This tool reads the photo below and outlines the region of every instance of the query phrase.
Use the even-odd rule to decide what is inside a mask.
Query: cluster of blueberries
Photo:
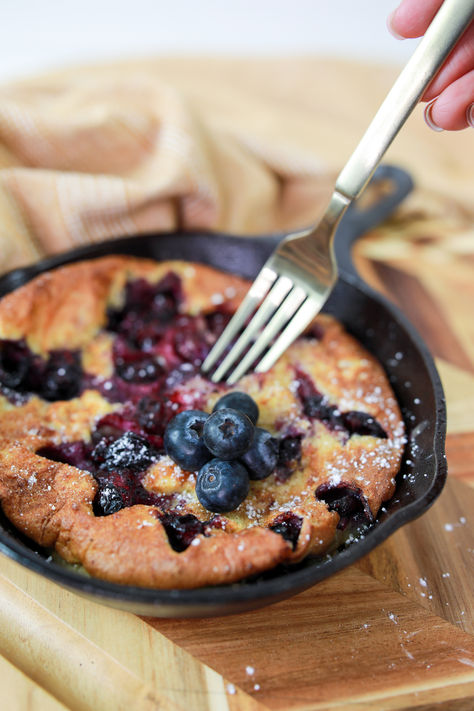
[[[46,359],[33,353],[24,339],[16,340],[0,339],[0,390],[15,402],[15,391],[19,394],[34,393],[49,401],[68,400],[78,395],[80,391],[83,373],[78,352],[61,349],[50,351]]]
[[[245,392],[236,391],[227,394],[217,401],[211,414],[198,410],[183,411],[172,419],[165,430],[164,441],[165,450],[169,457],[185,470],[197,472],[196,494],[200,502],[207,510],[217,513],[225,513],[236,509],[244,500],[249,492],[250,480],[259,480],[268,477],[278,465],[279,443],[268,431],[257,426],[259,414],[258,404]]]

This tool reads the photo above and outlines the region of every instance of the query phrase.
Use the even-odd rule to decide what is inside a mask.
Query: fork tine
[[[259,356],[268,344],[287,322],[290,319],[297,313],[300,306],[306,297],[305,291],[300,287],[294,287],[286,297],[281,305],[266,326],[251,348],[228,378],[227,382],[231,385],[235,383],[248,369],[251,365]]]
[[[285,276],[281,276],[275,281],[266,297],[247,326],[223,361],[216,370],[212,377],[213,382],[218,382],[222,377],[231,367],[249,343],[265,324],[276,310],[282,303],[284,299],[293,286],[291,279]]]
[[[292,319],[269,350],[256,366],[255,372],[265,372],[270,368],[287,348],[300,334],[312,320],[318,312],[324,302],[324,298],[316,299],[308,297],[295,314]]]
[[[268,267],[264,266],[249,290],[239,307],[219,338],[214,345],[201,367],[204,372],[209,371],[232,340],[242,327],[248,317],[255,309],[264,297],[277,277],[277,273]]]

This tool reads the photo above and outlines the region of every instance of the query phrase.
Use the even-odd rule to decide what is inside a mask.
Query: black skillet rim
[[[225,614],[245,609],[271,603],[306,589],[355,562],[378,546],[399,528],[424,513],[439,495],[445,483],[447,472],[445,451],[446,411],[443,389],[432,357],[420,336],[405,316],[388,299],[376,292],[357,276],[340,269],[339,279],[360,290],[368,297],[377,301],[388,310],[392,318],[408,335],[414,344],[429,374],[436,408],[433,437],[434,472],[431,485],[422,496],[392,512],[370,529],[363,539],[327,560],[319,561],[300,570],[286,571],[284,575],[272,579],[238,583],[226,586],[194,589],[155,589],[124,585],[87,577],[82,574],[48,561],[10,536],[5,530],[0,530],[0,551],[29,569],[75,592],[124,609],[142,606],[148,615],[154,607],[158,614],[169,608],[184,613],[197,608],[200,614]],[[109,240],[96,245],[89,245],[43,259],[30,266],[14,270],[0,277],[0,297],[43,272],[70,262],[121,252],[120,247],[130,246],[130,253],[135,252],[138,257],[140,238],[149,240],[152,234]],[[249,239],[264,242],[276,238],[272,236]],[[178,236],[176,233],[158,233],[162,237]]]

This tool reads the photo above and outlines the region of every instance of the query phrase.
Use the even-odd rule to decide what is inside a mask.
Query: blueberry
[[[198,410],[188,410],[178,414],[170,421],[165,431],[164,438],[165,451],[175,462],[188,471],[195,471],[201,468],[212,456],[204,443],[202,435],[205,424],[209,417],[208,413]]]
[[[291,436],[290,435],[281,439],[279,445],[279,459],[278,464],[283,466],[290,462],[301,460],[301,443],[302,435]]]
[[[35,452],[39,455],[51,460],[69,464],[83,470],[93,470],[93,465],[90,458],[90,448],[84,441],[78,440],[71,442],[63,442],[57,445],[48,445],[40,448]]]
[[[276,533],[280,534],[283,538],[292,544],[293,550],[295,549],[301,529],[302,523],[302,518],[290,512],[286,512],[276,517],[269,528]]]
[[[50,401],[67,400],[74,398],[79,394],[83,372],[80,362],[79,353],[65,350],[50,351],[39,393],[43,398]]]
[[[191,363],[181,363],[181,364],[167,372],[164,381],[164,385],[165,391],[173,391],[177,389],[190,378],[197,374],[200,369]]]
[[[110,438],[102,437],[94,447],[91,452],[91,457],[93,461],[96,465],[100,465],[104,463],[107,453],[109,447],[111,443]]]
[[[24,341],[18,341],[0,340],[0,383],[10,388],[19,388],[24,384],[31,361],[31,354]]]
[[[380,438],[387,438],[387,434],[378,422],[377,420],[367,413],[359,411],[349,411],[342,414],[344,424],[350,435],[353,434],[368,435]]]
[[[145,396],[139,400],[137,407],[137,415],[139,423],[147,433],[162,434],[163,430],[163,403],[159,400],[157,400],[148,396]]]
[[[335,511],[341,516],[337,527],[343,530],[351,518],[354,521],[371,523],[373,517],[365,497],[361,489],[349,483],[341,482],[339,484],[333,485],[328,483],[322,484],[316,489],[315,494],[316,499],[324,501],[327,505],[330,511]]]
[[[102,467],[110,471],[127,469],[138,471],[146,469],[152,461],[154,457],[154,451],[146,439],[132,432],[127,432],[110,444],[104,453]]]
[[[155,382],[162,373],[164,371],[154,358],[145,356],[132,361],[121,358],[117,358],[115,362],[115,369],[118,376],[127,382],[136,383],[148,383]]]
[[[305,372],[297,371],[297,393],[302,403],[304,412],[309,418],[318,420],[324,423],[329,429],[336,430],[340,430],[344,428],[341,414],[336,406],[329,403],[326,396],[319,392],[311,378]]]
[[[289,435],[280,439],[279,442],[279,453],[276,471],[276,477],[279,482],[283,482],[287,480],[297,468],[301,460],[301,445],[302,435],[296,434],[298,435]]]
[[[201,318],[191,317],[182,315],[175,321],[175,328],[172,339],[174,349],[176,356],[185,362],[197,366],[203,362],[209,351],[209,345],[204,330],[206,325]]]
[[[310,418],[319,420],[331,429],[336,430],[343,429],[344,426],[342,417],[337,407],[328,403],[325,397],[320,394],[314,394],[304,401],[304,413]]]
[[[214,336],[214,340],[217,340],[217,337],[220,336],[223,331],[229,322],[232,314],[226,312],[217,310],[213,312],[208,313],[204,316],[208,332]]]
[[[205,524],[198,519],[192,514],[179,515],[172,512],[168,512],[161,515],[161,522],[165,529],[171,546],[175,551],[180,552],[186,549],[197,535],[201,534],[205,534]]]
[[[257,423],[259,415],[259,409],[257,404],[246,392],[236,391],[227,394],[220,398],[214,405],[213,412],[225,408],[230,408],[242,412],[247,415],[254,425]]]
[[[124,507],[124,502],[121,493],[113,484],[107,483],[104,487],[98,491],[94,501],[94,510],[96,515],[109,515],[118,511]]]
[[[227,408],[217,410],[210,415],[207,420],[204,427],[203,436],[204,443],[213,455],[221,459],[230,460],[241,457],[250,447],[252,443],[254,435],[254,426],[248,416],[243,413],[233,409]]]
[[[127,407],[122,412],[113,412],[101,418],[96,424],[95,430],[92,433],[92,439],[95,444],[103,438],[107,439],[108,443],[120,437],[127,432],[136,432],[138,427],[133,415]]]
[[[218,513],[223,513],[235,510],[247,496],[250,484],[248,473],[244,466],[236,461],[226,461],[215,458],[210,461],[201,468],[198,474],[196,486],[196,494],[200,502],[207,510]]]
[[[250,448],[241,458],[249,473],[249,477],[254,480],[259,480],[268,477],[275,469],[277,465],[279,457],[279,442],[265,429],[257,427],[255,430],[255,434],[253,442]]]

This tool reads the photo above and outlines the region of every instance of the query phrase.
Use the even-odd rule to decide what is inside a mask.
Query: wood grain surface
[[[474,206],[473,131],[439,135],[429,131],[417,111],[392,147],[386,159],[412,172],[417,189],[390,220],[364,238],[357,247],[356,262],[364,278],[395,301],[419,329],[436,359],[446,392],[448,408],[448,481],[440,498],[426,514],[397,532],[365,559],[294,598],[254,612],[218,619],[168,620],[141,618],[82,599],[0,556],[0,709],[7,711],[128,711],[185,709],[189,711],[354,710],[472,711],[474,707],[474,540],[472,524],[474,505]],[[213,62],[196,59],[192,71],[208,71],[210,82],[225,74],[234,82],[245,82],[270,101],[282,94],[282,83],[296,106],[310,111],[318,97],[314,124],[325,158],[336,168],[342,165],[397,72],[393,69],[325,60],[323,73],[318,59]],[[163,60],[163,72],[172,81],[186,83],[182,60]],[[311,80],[311,93],[303,91]]]

